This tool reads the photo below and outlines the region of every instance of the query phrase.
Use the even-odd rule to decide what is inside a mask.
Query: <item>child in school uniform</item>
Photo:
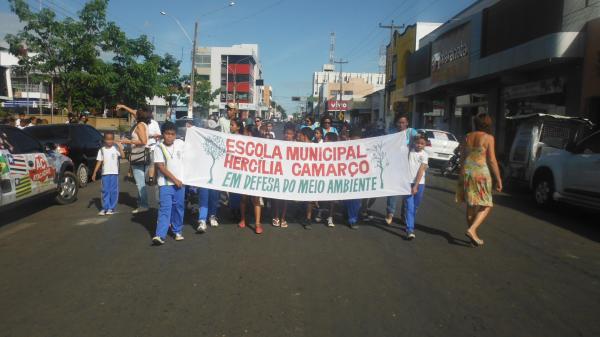
[[[92,175],[92,181],[95,181],[99,169],[102,168],[102,176],[101,180],[102,192],[102,209],[98,214],[102,216],[114,214],[118,202],[119,188],[119,158],[125,157],[124,156],[122,144],[119,142],[115,145],[115,137],[113,132],[106,132],[104,135],[104,145],[98,152],[96,165]]]
[[[361,208],[361,199],[354,199],[350,200],[345,200],[344,203],[347,211],[349,228],[356,230],[359,228],[358,224],[360,208]],[[361,139],[362,135],[361,129],[357,127],[353,129],[349,133],[349,139],[354,140]]]
[[[288,224],[286,220],[286,216],[288,203],[287,200],[281,200],[273,199],[273,216],[272,225],[276,227],[287,228]],[[286,125],[284,128],[284,141],[294,141],[296,137],[296,133],[293,125]]]
[[[427,138],[425,134],[419,133],[413,139],[412,145],[409,155],[409,171],[412,180],[411,193],[406,199],[406,209],[405,218],[407,238],[408,240],[412,240],[416,237],[414,233],[415,221],[417,211],[423,197],[425,186],[425,173],[428,166],[428,154],[424,149],[427,142]]]
[[[184,240],[183,234],[182,236],[184,212],[185,188],[181,180],[183,175],[183,155],[184,143],[181,139],[176,139],[176,125],[171,122],[165,122],[162,129],[163,141],[154,148],[154,162],[156,166],[157,176],[157,183],[159,187],[159,206],[156,233],[152,240],[155,245],[160,245],[164,244],[170,225],[176,241]]]

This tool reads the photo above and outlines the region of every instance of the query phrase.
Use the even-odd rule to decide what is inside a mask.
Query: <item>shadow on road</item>
[[[568,230],[592,240],[600,243],[600,227],[598,227],[598,218],[600,218],[598,213],[566,204],[557,204],[551,209],[542,209],[536,205],[529,195],[509,194],[511,195],[494,195],[494,202],[505,207],[513,209],[554,225]]]
[[[58,205],[52,196],[44,196],[40,197],[34,202],[27,201],[26,203],[4,210],[0,214],[0,227],[15,222],[19,221],[28,216],[46,209],[47,208],[52,206],[61,207],[70,207],[68,206],[62,206]]]

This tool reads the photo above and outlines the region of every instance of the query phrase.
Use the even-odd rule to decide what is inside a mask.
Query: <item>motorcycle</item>
[[[444,166],[442,169],[442,176],[447,177],[458,172],[460,168],[460,154],[459,147],[458,147],[454,150],[454,154]]]

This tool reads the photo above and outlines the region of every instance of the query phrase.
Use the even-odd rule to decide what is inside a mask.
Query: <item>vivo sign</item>
[[[328,111],[345,111],[349,110],[349,101],[342,101],[336,100],[334,101],[328,101]]]

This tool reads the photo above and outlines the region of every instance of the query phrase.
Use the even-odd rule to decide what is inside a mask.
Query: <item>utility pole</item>
[[[384,25],[380,23],[379,22],[379,27],[385,29],[390,29],[390,43],[392,43],[394,31],[397,29],[400,29],[405,27],[405,25],[403,23],[401,26],[395,25],[393,19],[390,24],[391,25]]]
[[[195,70],[196,50],[196,46],[198,26],[197,20],[195,23],[194,36],[192,54],[192,66],[191,79],[190,92],[188,106],[188,110],[187,117],[192,120],[193,116],[194,96],[195,90]]]
[[[339,88],[339,100],[338,102],[341,110],[341,102],[343,98],[343,90],[342,92],[343,86],[342,88],[343,80],[342,76],[343,74],[343,64],[345,64],[349,63],[348,61],[340,58],[336,61],[334,61],[335,64],[339,64],[340,66],[339,79],[340,83]]]

